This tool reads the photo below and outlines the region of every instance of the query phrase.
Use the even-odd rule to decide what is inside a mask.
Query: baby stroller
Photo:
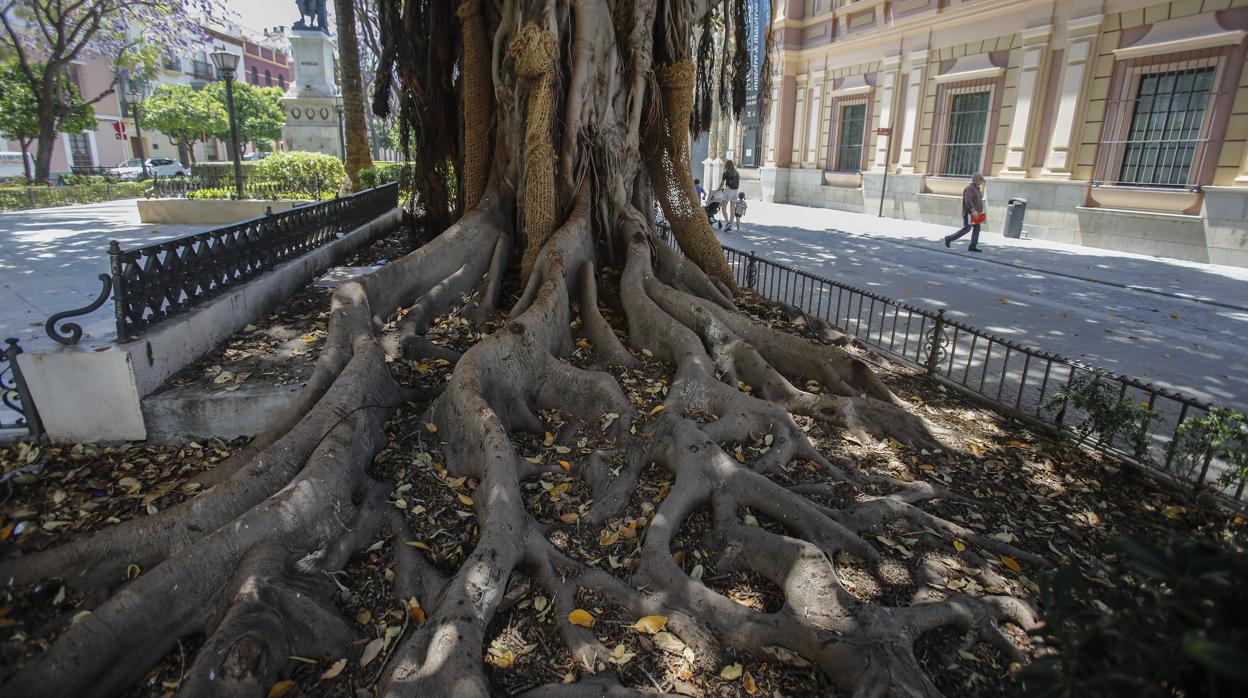
[[[716,191],[711,193],[708,197],[708,201],[704,208],[706,214],[708,218],[708,223],[715,226],[721,230],[723,226],[723,221],[717,217],[721,207],[720,192]]]

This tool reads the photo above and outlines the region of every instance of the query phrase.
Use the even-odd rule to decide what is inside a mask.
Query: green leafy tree
[[[143,101],[140,107],[144,124],[167,135],[176,145],[185,146],[190,158],[194,163],[194,143],[203,134],[216,134],[228,129],[228,117],[224,106],[211,95],[186,85],[162,85]]]
[[[113,93],[120,79],[146,78],[156,71],[164,55],[181,53],[205,40],[199,22],[222,13],[221,0],[77,0],[71,3],[60,0],[0,0],[0,55],[14,56],[36,104],[37,129],[34,179],[41,181],[48,179],[57,132],[69,130],[67,123],[80,115],[80,104],[93,104]],[[112,65],[113,79],[95,94],[81,95],[67,88],[70,65],[87,58],[106,58]]]
[[[241,81],[234,81],[234,103],[239,139],[243,144],[253,141],[274,141],[280,139],[282,127],[287,119],[281,105],[282,89],[275,87],[256,87]],[[224,82],[215,82],[205,87],[204,91],[225,108],[227,102]],[[228,141],[230,134],[228,116],[219,130],[211,134]]]
[[[37,99],[17,59],[9,59],[0,64],[0,136],[19,142],[22,153],[27,154],[40,133]],[[58,131],[75,132],[94,129],[96,125],[93,107],[82,101],[75,86],[62,75],[60,89],[72,106],[58,124]],[[33,179],[35,173],[31,170],[31,163],[24,157],[25,174],[28,181]],[[43,79],[44,69],[43,64],[34,64],[32,68],[38,76],[39,81]]]

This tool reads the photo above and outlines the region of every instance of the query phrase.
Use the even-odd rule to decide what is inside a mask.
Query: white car
[[[147,173],[149,177],[163,177],[190,176],[190,168],[175,160],[158,157],[147,159]],[[113,174],[121,179],[140,179],[143,175],[143,170],[140,159],[134,158],[123,163],[112,170]]]

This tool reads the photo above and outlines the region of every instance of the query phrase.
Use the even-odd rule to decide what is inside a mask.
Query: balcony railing
[[[193,77],[199,79],[212,80],[216,78],[215,72],[211,64],[205,61],[195,60],[193,63]]]

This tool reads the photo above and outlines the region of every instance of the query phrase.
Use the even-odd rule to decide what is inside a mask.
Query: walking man
[[[982,174],[978,173],[973,175],[971,183],[964,189],[962,197],[962,214],[964,226],[956,232],[944,238],[944,244],[948,248],[952,242],[971,232],[971,241],[968,250],[974,252],[981,252],[978,243],[981,226],[985,219],[982,190],[985,180]]]

